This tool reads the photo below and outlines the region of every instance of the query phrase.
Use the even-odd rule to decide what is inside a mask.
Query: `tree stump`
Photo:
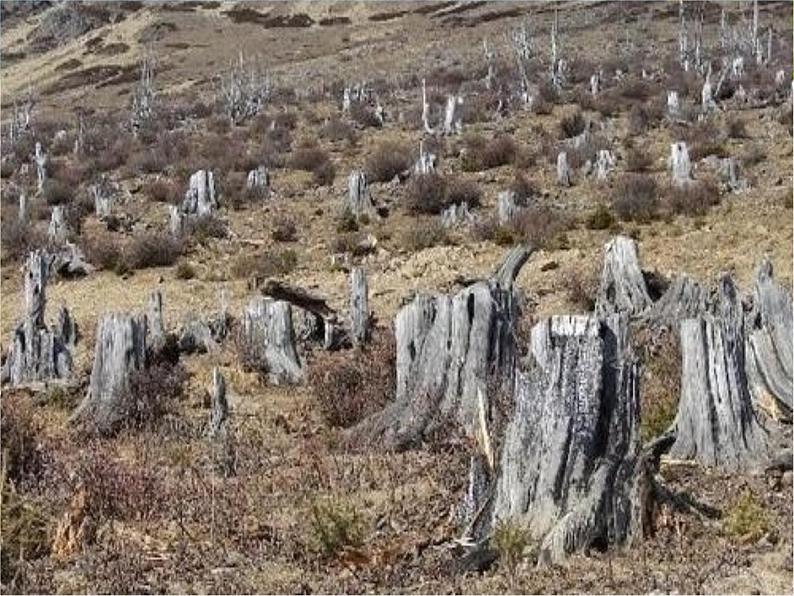
[[[158,351],[164,346],[166,339],[166,335],[163,316],[162,294],[159,290],[155,290],[150,293],[147,303],[146,311],[147,323],[146,329],[147,331],[147,346],[151,349]]]
[[[570,553],[598,545],[626,543],[642,535],[645,513],[649,506],[649,480],[640,456],[639,379],[638,365],[629,347],[626,316],[613,315],[604,321],[591,316],[555,316],[538,323],[531,332],[528,370],[516,374],[514,393],[515,411],[505,430],[499,468],[488,472],[495,475],[492,491],[479,491],[485,496],[476,504],[475,517],[469,517],[469,530],[477,540],[488,535],[498,520],[512,520],[527,528],[534,539],[540,541],[539,564],[560,562]],[[472,476],[475,482],[483,476],[474,470]],[[493,491],[492,503],[487,500]]]
[[[29,254],[24,269],[24,318],[15,328],[12,341],[0,376],[1,380],[15,386],[30,382],[64,379],[71,375],[72,367],[72,358],[70,348],[76,340],[76,331],[68,311],[60,312],[61,328],[67,335],[62,335],[57,326],[49,330],[45,324],[46,290],[50,267],[50,256],[46,253],[38,250]]]
[[[370,332],[370,315],[368,303],[368,286],[365,272],[363,268],[357,267],[351,271],[351,327],[353,344],[357,346],[361,346],[368,340]]]
[[[169,205],[169,231],[174,236],[181,236],[185,229],[185,217],[179,207],[174,205]]]
[[[681,115],[681,110],[679,96],[677,91],[667,91],[667,109],[668,115],[672,118],[677,118]]]
[[[374,213],[374,208],[371,197],[365,173],[360,170],[354,170],[350,175],[348,182],[348,207],[350,211],[354,216],[359,217],[362,215],[370,215]]]
[[[596,179],[603,181],[607,179],[608,175],[615,167],[615,157],[609,150],[599,150],[597,155],[596,166]]]
[[[425,151],[424,145],[424,141],[420,141],[419,156],[414,167],[414,173],[422,175],[423,174],[427,174],[435,170],[436,158],[435,154]]]
[[[399,311],[395,319],[396,355],[396,398],[382,410],[351,429],[349,436],[356,441],[372,442],[388,449],[403,449],[418,444],[428,435],[450,423],[470,434],[475,428],[479,410],[478,393],[487,394],[487,382],[492,375],[506,384],[512,375],[515,352],[514,348],[517,307],[511,284],[531,252],[527,247],[514,248],[492,279],[474,283],[453,296],[441,294],[419,294]]]
[[[462,227],[474,223],[475,219],[474,215],[469,210],[468,203],[464,201],[464,202],[457,204],[452,204],[441,213],[441,223],[443,227],[448,229]]]
[[[737,290],[730,276],[724,276],[720,282],[718,313],[681,321],[680,338],[682,359],[681,394],[675,424],[675,440],[669,453],[674,458],[695,460],[706,466],[717,467],[730,471],[752,469],[769,459],[768,434],[757,418],[752,406],[745,370],[744,314]]]
[[[610,314],[625,312],[631,316],[639,314],[651,305],[651,301],[639,263],[636,244],[631,238],[624,236],[617,236],[606,244],[604,251],[604,260],[600,284],[595,306],[595,314],[602,319]]]
[[[651,324],[677,330],[681,320],[695,317],[709,313],[712,309],[710,291],[698,282],[685,275],[681,274],[676,277],[661,297],[653,305],[646,314],[646,317]]]
[[[747,376],[754,404],[773,418],[790,421],[792,413],[792,300],[790,292],[774,280],[772,263],[766,257],[758,268],[753,297],[753,306],[746,322],[747,335],[746,342],[746,354]]]
[[[463,98],[457,95],[449,95],[447,99],[443,127],[443,132],[445,135],[460,134],[462,131],[462,120],[461,107],[463,104]]]
[[[691,165],[687,146],[685,142],[671,143],[671,153],[669,161],[672,174],[673,184],[680,188],[684,188],[692,182],[691,173]]]
[[[518,208],[516,204],[516,196],[515,192],[507,190],[509,191],[503,191],[498,194],[497,213],[497,220],[500,225],[504,226],[510,224],[518,212]]]
[[[246,183],[246,188],[250,190],[253,189],[264,189],[270,187],[270,178],[268,170],[265,166],[259,166],[259,167],[248,172]]]
[[[215,437],[220,434],[229,414],[229,407],[226,395],[226,381],[218,368],[214,367],[212,373],[211,413],[210,417],[209,437]]]
[[[295,347],[295,339],[292,324],[291,307],[288,302],[278,301],[263,297],[256,297],[247,305],[243,317],[243,334],[245,343],[253,358],[262,363],[271,383],[276,385],[298,383],[303,379],[304,372]]]
[[[191,175],[189,182],[189,187],[186,193],[182,206],[182,210],[185,214],[196,215],[200,217],[212,214],[218,207],[215,189],[214,176],[211,171],[200,170]]]
[[[48,229],[48,240],[53,244],[59,245],[66,242],[69,234],[69,230],[65,220],[64,207],[57,205],[52,208],[51,218]]]
[[[567,153],[563,151],[558,154],[557,161],[557,184],[564,187],[570,187],[572,183],[570,169],[567,158]]]
[[[20,192],[18,200],[18,207],[17,220],[20,225],[26,224],[28,220],[28,204],[26,195],[22,192]]]
[[[94,360],[87,394],[72,416],[72,421],[89,423],[102,432],[110,432],[127,417],[129,405],[124,398],[128,395],[130,375],[135,371],[144,369],[146,365],[146,318],[122,313],[111,313],[102,316],[97,326]]]

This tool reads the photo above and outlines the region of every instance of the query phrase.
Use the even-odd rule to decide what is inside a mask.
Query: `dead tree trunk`
[[[682,362],[680,402],[674,426],[676,437],[669,454],[675,458],[696,460],[706,466],[734,470],[753,468],[768,458],[767,432],[759,422],[753,410],[745,372],[745,347],[742,305],[732,279],[727,275],[720,280],[718,315],[706,315],[682,321],[680,331]]]
[[[170,204],[169,209],[169,231],[174,236],[179,236],[184,232],[185,226],[185,217],[179,207]]]
[[[523,525],[540,544],[539,563],[558,563],[570,553],[598,545],[626,543],[642,535],[645,514],[650,504],[649,480],[640,456],[638,365],[629,347],[626,316],[613,315],[604,321],[590,316],[556,316],[538,323],[531,332],[529,369],[517,374],[514,391],[515,412],[505,431],[499,467],[492,487],[469,513],[469,538],[482,539],[499,520],[512,520]]]
[[[161,349],[165,343],[165,328],[163,318],[162,293],[158,290],[155,290],[149,294],[146,311],[147,319],[147,346],[156,351]]]
[[[41,143],[36,142],[35,147],[34,161],[36,165],[37,177],[37,187],[38,193],[42,193],[47,176],[47,165],[49,160],[47,154],[42,150]]]
[[[631,316],[639,314],[651,305],[651,301],[642,272],[639,265],[636,244],[633,239],[623,236],[617,236],[606,244],[604,252],[604,260],[599,291],[596,299],[595,312],[598,317],[603,318],[610,314],[625,312]]]
[[[354,345],[361,346],[367,341],[370,331],[369,327],[370,321],[370,316],[368,304],[368,286],[365,272],[363,268],[357,267],[351,271],[351,320],[352,340]]]
[[[212,372],[211,416],[210,420],[209,437],[215,437],[220,433],[229,415],[229,408],[226,396],[226,383],[224,378],[219,369],[215,367]]]
[[[133,372],[144,369],[146,365],[146,318],[120,313],[113,313],[102,316],[97,326],[96,345],[89,387],[87,394],[72,416],[72,421],[88,423],[102,432],[110,432],[127,417],[129,405],[127,402],[130,376]]]
[[[292,324],[291,307],[289,303],[282,301],[276,301],[263,297],[256,297],[246,307],[243,319],[243,331],[246,345],[252,357],[263,366],[270,382],[274,384],[297,383],[302,380],[304,372],[295,347],[295,340]]]
[[[50,223],[48,229],[48,240],[54,244],[62,244],[66,242],[68,238],[69,231],[65,220],[64,209],[62,206],[54,206],[52,210]]]
[[[17,325],[0,378],[4,381],[16,385],[32,382],[67,378],[72,372],[72,359],[70,349],[76,340],[76,330],[70,322],[71,318],[67,311],[59,316],[65,321],[65,328],[69,336],[62,335],[57,327],[48,330],[45,323],[46,289],[49,272],[50,257],[42,251],[33,251],[28,257],[25,268],[24,298],[25,310],[24,319]]]
[[[753,307],[747,321],[746,355],[747,377],[755,405],[775,419],[791,420],[792,412],[792,301],[791,294],[781,285],[774,280],[772,264],[768,259],[764,259],[758,269],[753,298]]]
[[[267,189],[270,185],[270,178],[268,170],[265,166],[260,166],[256,169],[248,172],[246,183],[246,188],[250,190],[255,189]]]
[[[190,176],[189,185],[182,207],[183,212],[190,215],[205,216],[214,212],[218,207],[215,190],[214,177],[213,173],[205,170],[199,170]]]
[[[497,213],[497,220],[500,225],[504,226],[510,224],[518,212],[518,208],[516,204],[516,196],[515,192],[507,190],[509,191],[503,191],[498,194]]]
[[[558,154],[557,161],[557,184],[564,187],[568,187],[572,185],[571,177],[571,173],[567,158],[567,153],[563,151]]]
[[[711,301],[708,289],[686,275],[679,275],[673,281],[661,297],[657,300],[646,314],[647,318],[651,325],[677,329],[681,320],[706,314],[711,311]]]
[[[491,280],[477,282],[454,295],[420,294],[399,311],[395,319],[396,355],[396,398],[385,409],[352,428],[350,436],[354,441],[374,442],[388,449],[402,449],[419,443],[429,434],[450,422],[470,432],[475,428],[479,407],[479,393],[487,395],[487,382],[491,375],[505,382],[511,377],[514,365],[514,344],[517,309],[512,283],[531,252],[527,247],[516,247]]]
[[[673,182],[677,187],[682,188],[686,187],[692,180],[691,175],[691,165],[688,151],[686,143],[681,142],[671,144],[671,153],[669,162],[672,174]]]
[[[365,173],[360,170],[354,170],[350,175],[348,182],[348,187],[349,191],[348,198],[348,207],[350,211],[354,216],[358,217],[362,215],[370,215],[375,212],[371,197]]]

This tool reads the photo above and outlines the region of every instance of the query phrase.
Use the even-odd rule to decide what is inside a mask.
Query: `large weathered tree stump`
[[[570,187],[572,184],[572,180],[571,171],[569,166],[566,152],[562,151],[558,155],[556,164],[557,180],[557,184],[563,187]]]
[[[46,381],[54,379],[65,379],[71,374],[72,366],[71,349],[76,341],[76,330],[67,311],[63,309],[59,316],[59,325],[48,330],[45,323],[46,289],[50,268],[51,257],[43,251],[35,251],[29,254],[24,269],[24,319],[16,326],[11,344],[0,375],[2,381],[17,385],[29,382]]]
[[[219,206],[216,196],[214,177],[212,171],[200,170],[191,175],[189,182],[189,187],[186,193],[182,206],[182,211],[187,214],[201,216],[211,215]]]
[[[247,305],[243,317],[243,334],[246,348],[253,359],[262,364],[270,382],[274,384],[299,383],[305,374],[296,350],[294,333],[292,323],[291,307],[288,302],[278,301],[263,297],[256,297]]]
[[[642,535],[645,513],[649,505],[649,481],[640,457],[638,365],[628,345],[626,316],[613,315],[604,321],[591,316],[555,316],[540,322],[532,329],[528,370],[517,373],[514,392],[515,411],[505,430],[499,468],[487,471],[495,476],[492,490],[480,490],[481,500],[472,502],[467,513],[469,537],[478,540],[488,535],[496,522],[507,519],[528,529],[532,537],[540,542],[540,563],[558,562],[571,552],[630,541]],[[482,484],[483,474],[474,468],[471,481]]]
[[[351,213],[357,217],[364,215],[371,215],[375,212],[365,173],[360,170],[354,170],[350,175],[348,182],[348,207]]]
[[[518,247],[511,252],[492,279],[474,283],[453,296],[442,294],[419,294],[399,311],[395,319],[396,355],[396,395],[394,400],[381,411],[351,429],[351,438],[360,441],[372,441],[388,449],[401,449],[418,444],[430,434],[450,422],[470,433],[475,428],[479,409],[478,394],[488,395],[488,380],[493,375],[506,383],[512,375],[515,354],[514,345],[517,308],[512,286],[513,281],[530,254],[527,247]]]
[[[720,280],[719,301],[716,315],[706,315],[682,321],[680,331],[682,361],[681,394],[675,425],[675,440],[669,454],[675,458],[696,460],[707,466],[733,470],[754,468],[769,457],[767,431],[760,423],[753,409],[745,372],[744,318],[741,301],[732,279],[726,275]]]
[[[626,313],[632,316],[640,313],[651,305],[651,301],[639,263],[636,244],[633,239],[623,236],[617,236],[606,244],[604,251],[604,259],[599,290],[596,300],[595,309],[596,315],[602,318],[614,313]]]
[[[662,295],[645,314],[650,325],[666,327],[677,330],[681,320],[709,313],[712,308],[709,290],[698,282],[683,274],[677,276]]]
[[[671,144],[671,152],[669,160],[669,164],[672,175],[672,181],[674,185],[680,188],[684,188],[692,182],[691,171],[691,164],[688,149],[686,143],[681,142]]]
[[[165,327],[163,317],[163,311],[162,294],[159,290],[155,290],[150,293],[146,306],[147,328],[147,346],[156,351],[161,349],[165,343],[166,339]]]
[[[112,430],[127,417],[131,403],[127,403],[130,377],[133,372],[141,370],[146,367],[146,317],[139,317],[122,313],[103,314],[97,326],[94,360],[87,394],[72,416],[73,421],[88,424],[102,432],[108,432]]]
[[[54,244],[61,244],[67,241],[69,233],[69,230],[65,218],[64,207],[57,205],[52,208],[50,223],[48,229],[48,240]]]
[[[746,363],[747,377],[755,405],[774,418],[790,421],[792,412],[792,297],[788,290],[774,280],[772,264],[766,257],[758,268],[753,297],[753,306],[746,323]]]

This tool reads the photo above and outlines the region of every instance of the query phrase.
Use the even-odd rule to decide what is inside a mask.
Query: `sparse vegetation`
[[[770,525],[769,517],[765,508],[755,495],[746,488],[726,513],[724,525],[726,531],[731,537],[744,543],[757,541],[769,531]]]
[[[347,549],[361,546],[364,539],[364,530],[361,514],[351,505],[333,501],[318,501],[311,506],[311,541],[316,549],[326,558],[337,556]]]
[[[624,176],[616,182],[615,188],[612,200],[612,208],[622,220],[629,221],[635,221],[641,223],[648,223],[656,217],[659,207],[659,194],[655,180],[651,177],[646,175],[632,174]]]
[[[411,152],[406,146],[392,142],[386,142],[380,144],[372,150],[367,157],[365,164],[365,171],[370,182],[389,182],[396,176],[407,170],[413,165],[411,161]]]

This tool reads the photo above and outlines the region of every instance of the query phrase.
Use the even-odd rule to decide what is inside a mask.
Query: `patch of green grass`
[[[726,512],[723,527],[730,536],[743,542],[755,542],[765,535],[769,531],[771,524],[769,516],[765,508],[755,497],[750,490],[746,490]]]
[[[364,525],[360,513],[351,505],[333,501],[319,502],[313,504],[311,510],[311,535],[312,541],[318,550],[326,557],[333,557],[349,547],[359,547],[363,544],[364,532]]]
[[[527,556],[530,543],[530,535],[527,529],[510,520],[500,520],[495,527],[490,543],[498,555],[500,563],[507,572],[512,584],[515,579],[519,563]]]

